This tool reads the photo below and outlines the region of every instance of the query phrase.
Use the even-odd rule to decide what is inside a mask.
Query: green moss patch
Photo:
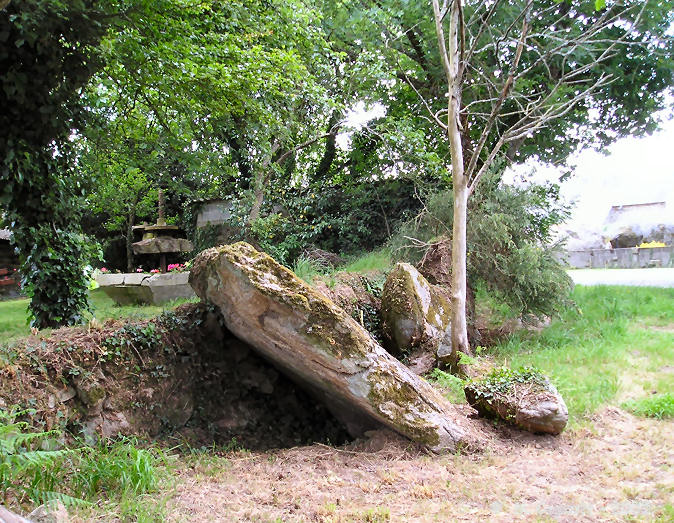
[[[524,390],[529,395],[539,396],[548,393],[548,379],[537,369],[530,367],[521,367],[517,369],[512,369],[505,367],[501,367],[494,370],[481,379],[468,381],[464,390],[469,403],[482,415],[488,417],[501,417],[507,421],[514,419],[516,413],[515,407],[522,398]]]

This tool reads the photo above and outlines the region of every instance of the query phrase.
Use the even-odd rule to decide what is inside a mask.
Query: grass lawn
[[[621,404],[628,401],[663,395],[674,390],[674,289],[634,287],[584,287],[576,286],[573,296],[579,310],[571,310],[539,332],[523,332],[513,335],[505,342],[489,351],[498,365],[521,366],[535,366],[548,374],[563,396],[569,408],[571,428],[580,422],[585,415],[593,413],[600,406],[608,403]]]
[[[190,300],[177,300],[161,306],[117,306],[100,288],[90,292],[90,303],[93,311],[93,315],[98,321],[103,322],[108,319],[140,319],[153,317],[168,309],[172,308],[181,303],[185,303]],[[0,301],[0,343],[30,334],[30,328],[28,324],[28,315],[27,311],[29,300],[25,298],[6,301]]]

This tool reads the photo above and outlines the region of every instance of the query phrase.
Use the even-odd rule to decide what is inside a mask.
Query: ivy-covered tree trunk
[[[55,156],[51,150],[31,152],[26,143],[17,143],[12,150],[21,152],[16,158],[12,155],[6,156],[0,170],[0,179],[5,183],[1,196],[13,234],[13,242],[19,254],[22,290],[30,297],[29,311],[32,318],[31,325],[38,328],[54,328],[83,322],[83,312],[88,311],[88,279],[85,269],[96,247],[90,244],[81,233],[77,199],[73,191],[74,187],[65,179],[59,179],[54,173],[61,174],[68,171],[68,159],[62,156]]]
[[[33,326],[40,328],[80,323],[87,306],[88,279],[84,270],[93,249],[81,234],[78,195],[81,191],[74,168],[75,164],[70,136],[82,123],[83,104],[80,98],[81,89],[98,64],[92,51],[106,31],[110,13],[100,11],[113,5],[90,2],[57,2],[50,0],[26,0],[9,4],[0,16],[0,72],[0,200],[6,220],[13,233],[14,243],[20,258],[23,290],[31,297],[30,308]]]

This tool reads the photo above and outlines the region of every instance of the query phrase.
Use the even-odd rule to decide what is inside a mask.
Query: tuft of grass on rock
[[[436,368],[425,376],[426,380],[442,390],[444,396],[452,403],[466,403],[464,391],[465,382],[459,377]]]
[[[293,272],[301,279],[310,285],[312,285],[315,279],[327,272],[317,261],[303,257],[299,257],[295,262],[292,268]]]

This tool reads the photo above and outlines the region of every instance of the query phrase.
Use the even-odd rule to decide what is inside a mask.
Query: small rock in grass
[[[470,382],[464,389],[467,401],[481,416],[500,418],[509,423],[534,433],[560,434],[564,429],[568,421],[568,411],[564,401],[560,394],[544,375],[530,367],[517,370],[502,368],[494,371],[482,380]]]

